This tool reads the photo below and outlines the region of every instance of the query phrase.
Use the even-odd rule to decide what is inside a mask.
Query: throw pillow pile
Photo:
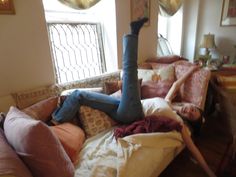
[[[74,168],[73,164],[69,158],[61,144],[56,136],[52,132],[46,124],[41,121],[35,120],[23,112],[14,107],[11,107],[6,117],[4,124],[4,130],[6,137],[8,141],[29,169],[34,177],[49,177],[47,176],[74,177]]]

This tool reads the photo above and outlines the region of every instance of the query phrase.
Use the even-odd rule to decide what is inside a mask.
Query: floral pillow
[[[160,68],[156,68],[151,70],[149,69],[138,69],[138,78],[143,80],[141,81],[144,82],[149,81],[153,81],[157,82],[159,80],[163,81],[166,80],[174,81],[175,79],[175,70],[174,65],[168,65]]]
[[[117,124],[115,121],[114,121],[105,113],[96,109],[86,106],[81,106],[80,109],[80,120],[84,130],[87,137],[88,138],[98,134],[99,133],[103,131],[108,129]]]
[[[154,70],[155,74],[159,76],[160,80],[163,81],[168,80],[174,82],[175,78],[175,69],[173,65],[171,65],[164,67],[156,70],[155,68]]]
[[[105,86],[104,90],[105,88],[105,93],[109,95],[114,93],[119,90],[121,90],[122,86],[122,81],[120,80],[116,81],[109,81],[104,83],[104,88]]]
[[[152,70],[148,69],[138,69],[138,78],[141,78],[142,80],[142,82],[144,82],[152,80],[152,76],[155,74],[154,70],[150,69]]]
[[[160,97],[164,98],[167,94],[168,92],[175,80],[175,69],[173,65],[169,65],[159,69],[153,69],[153,73],[151,78],[147,81],[146,82],[142,82],[141,89],[141,98],[144,99],[156,97]]]

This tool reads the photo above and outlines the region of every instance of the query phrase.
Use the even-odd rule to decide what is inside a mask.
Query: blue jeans
[[[94,92],[75,90],[72,94],[67,97],[62,106],[56,109],[52,116],[54,120],[61,123],[69,121],[74,118],[75,114],[79,109],[81,105],[89,106],[90,107],[104,112],[110,116],[113,119],[118,122],[127,124],[143,118],[144,114],[143,114],[140,96],[140,86],[138,82],[137,71],[137,58],[138,40],[138,36],[134,35],[126,35],[123,39],[123,76],[122,93],[121,100],[114,98],[104,94]]]

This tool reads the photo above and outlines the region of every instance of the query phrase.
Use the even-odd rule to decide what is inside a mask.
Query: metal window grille
[[[61,83],[65,83],[87,78],[100,75],[106,71],[106,67],[105,63],[103,47],[101,30],[100,25],[96,23],[78,23],[74,24],[64,23],[48,23],[48,27],[51,44],[51,48],[53,56],[54,65],[56,77],[56,82],[60,84]]]

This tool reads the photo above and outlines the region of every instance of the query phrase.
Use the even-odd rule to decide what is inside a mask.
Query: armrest
[[[181,101],[186,102],[192,103],[194,104],[203,110],[204,110],[208,87],[209,82],[211,75],[211,74],[210,70],[204,69],[199,69],[191,75],[189,79],[184,83],[180,90],[180,95]],[[188,66],[179,65],[175,67],[176,71],[176,75],[177,79],[190,67]]]

